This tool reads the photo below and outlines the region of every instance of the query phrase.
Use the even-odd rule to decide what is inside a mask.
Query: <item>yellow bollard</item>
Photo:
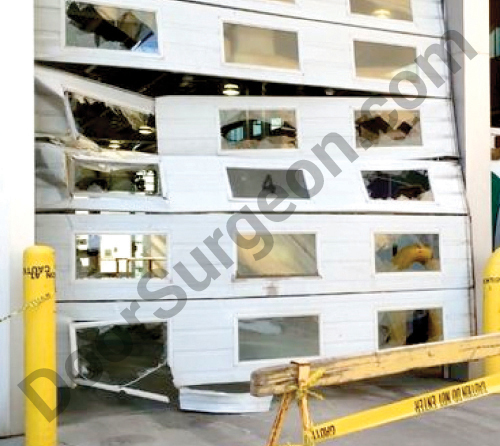
[[[500,332],[500,247],[491,256],[486,266],[483,277],[484,291],[483,314],[483,328],[485,334]],[[500,356],[485,359],[485,375],[490,375],[500,373]]]
[[[56,374],[55,285],[55,254],[52,248],[45,246],[34,246],[25,250],[23,267],[25,308],[24,317],[25,347],[25,383],[45,370],[53,371],[53,378]],[[29,383],[25,409],[26,446],[57,446],[57,416],[47,418],[47,411],[39,410],[42,406],[54,410],[57,405],[57,389],[52,380],[46,378],[43,374]]]

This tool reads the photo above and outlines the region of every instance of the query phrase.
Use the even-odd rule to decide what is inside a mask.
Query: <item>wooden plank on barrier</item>
[[[315,386],[327,386],[400,373],[410,370],[464,362],[469,362],[494,356],[500,355],[500,333],[494,334],[486,335],[452,341],[398,348],[373,354],[344,358],[336,358],[313,361],[310,363],[312,372],[319,369],[324,369],[324,373]],[[252,373],[251,382],[251,393],[255,396],[277,395],[285,393],[289,387],[297,383],[297,367],[293,365],[285,365],[259,369]]]

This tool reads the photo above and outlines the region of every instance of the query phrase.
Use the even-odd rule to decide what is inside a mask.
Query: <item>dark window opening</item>
[[[370,171],[362,172],[364,183],[370,198],[376,200],[400,200],[423,201],[433,201],[434,199],[431,189],[427,170],[409,170],[407,171]]]
[[[90,139],[103,148],[153,153],[157,153],[156,130],[155,116],[135,110],[101,101],[71,92],[66,92],[77,130],[80,134]]]

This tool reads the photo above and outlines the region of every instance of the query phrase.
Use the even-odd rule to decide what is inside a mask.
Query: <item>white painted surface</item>
[[[176,386],[188,386],[202,384],[248,381],[252,371],[260,367],[285,363],[287,359],[242,362],[237,362],[236,327],[235,321],[238,316],[266,317],[270,315],[297,316],[317,313],[321,314],[320,339],[321,355],[325,357],[339,357],[373,352],[377,350],[377,312],[398,309],[443,308],[444,338],[448,340],[469,336],[469,289],[463,289],[416,291],[376,294],[312,295],[280,298],[276,297],[238,298],[223,300],[189,300],[185,308],[168,322],[172,325],[169,349],[169,360]],[[59,315],[79,321],[119,320],[121,312],[130,306],[129,302],[61,302],[58,306]],[[155,317],[153,313],[160,308],[167,310],[172,308],[172,303],[139,301],[140,307],[136,314],[138,320],[150,320]],[[61,357],[68,356],[68,345],[60,342]],[[60,339],[66,336],[67,329],[61,328]]]
[[[273,295],[290,296],[306,294],[320,294],[466,288],[470,285],[470,259],[467,217],[458,216],[332,215],[319,214],[315,215],[292,214],[285,222],[273,222],[261,215],[257,216],[270,233],[316,233],[319,277],[248,279],[235,279],[236,263],[227,270],[202,244],[219,227],[223,235],[218,244],[236,262],[236,246],[227,232],[226,226],[230,215],[213,213],[204,215],[189,214],[157,215],[38,215],[37,220],[37,241],[51,245],[56,249],[59,272],[57,280],[59,301],[137,300],[137,279],[75,279],[75,234],[101,233],[115,234],[154,233],[168,235],[170,249],[166,266],[170,274],[166,279],[152,279],[149,285],[149,289],[159,289],[170,283],[184,287],[189,299],[247,297]],[[377,232],[390,233],[440,234],[441,272],[401,273],[375,274],[373,238]],[[193,258],[189,252],[199,246],[221,274],[206,290],[197,292],[190,289],[172,267],[181,261],[195,278],[187,280],[189,286],[207,277],[205,271]],[[241,233],[252,234],[254,230],[245,217],[237,225]]]
[[[270,0],[239,0],[235,2],[231,0],[199,0],[199,2],[216,6],[226,6],[236,9],[244,9],[253,11],[299,18],[346,24],[362,27],[382,29],[418,34],[440,36],[444,33],[441,0],[412,0],[411,4],[413,16],[413,21],[379,19],[374,16],[367,16],[356,14],[351,14],[350,0],[297,0],[293,3],[289,3]]]
[[[286,157],[282,159],[275,157],[202,156],[156,156],[122,152],[116,159],[97,154],[86,157],[96,163],[112,160],[116,163],[139,162],[147,164],[158,163],[164,196],[135,196],[127,192],[111,194],[107,193],[90,195],[82,193],[73,195],[68,184],[68,168],[67,157],[78,156],[79,151],[39,142],[35,148],[37,156],[37,211],[60,210],[80,210],[139,211],[155,213],[208,212],[237,212],[247,205],[253,212],[259,212],[259,206],[263,209],[261,199],[233,198],[227,173],[228,168],[288,170],[298,159],[310,161],[318,168],[325,183],[318,193],[309,199],[286,200],[277,210],[284,210],[290,204],[296,207],[295,212],[306,213],[329,212],[392,212],[398,214],[410,213],[423,214],[467,214],[460,166],[455,162],[441,162],[421,160],[379,161],[363,157],[353,163],[348,161],[338,162],[343,172],[334,178],[324,165],[311,153],[296,158]],[[370,200],[362,176],[363,171],[388,171],[408,170],[427,170],[434,199],[433,201]],[[305,179],[309,190],[315,187],[315,178],[308,169],[303,169]]]
[[[424,54],[429,46],[441,43],[439,39],[414,35],[303,20],[185,2],[166,0],[159,2],[151,0],[107,0],[106,4],[132,7],[148,10],[158,10],[160,54],[132,53],[128,51],[66,47],[63,29],[64,17],[63,1],[39,0],[35,5],[35,30],[36,58],[41,61],[46,60],[64,62],[147,68],[168,71],[251,79],[266,81],[339,88],[389,92],[389,80],[375,80],[356,77],[354,68],[353,39],[382,43],[415,47],[418,54]],[[256,27],[296,31],[299,37],[300,70],[291,70],[263,68],[226,63],[223,59],[223,37],[222,28],[224,22],[242,24]],[[437,87],[429,77],[420,70],[420,76],[426,88],[428,96],[449,97],[449,82]],[[447,67],[440,57],[432,57],[431,62],[442,79],[448,80]],[[401,94],[416,94],[415,86],[403,81],[400,85]]]
[[[382,160],[434,158],[448,156],[453,157],[458,156],[451,101],[426,98],[416,110],[420,112],[423,146],[381,147],[373,146],[367,150],[357,147],[356,138],[355,111],[365,108],[368,98],[341,97],[255,97],[247,96],[235,97],[213,96],[168,96],[156,99],[157,106],[156,113],[160,153],[166,155],[212,155],[219,154],[227,156],[278,158],[299,158],[307,155],[316,144],[320,144],[324,137],[332,133],[338,133],[361,157]],[[220,122],[219,115],[220,110],[251,109],[296,109],[298,136],[298,149],[254,150],[221,150]],[[388,98],[378,98],[383,104],[369,107],[372,112],[383,111],[404,110],[395,100]],[[333,143],[327,146],[327,154],[336,160],[346,158]]]
[[[269,412],[273,397],[255,397],[248,393],[226,393],[217,391],[194,389],[186,387],[179,388],[179,404],[181,410],[190,411],[214,413],[250,413]]]

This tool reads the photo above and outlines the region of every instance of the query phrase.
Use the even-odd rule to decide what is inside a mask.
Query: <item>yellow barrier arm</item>
[[[319,443],[353,433],[380,426],[391,422],[398,421],[460,404],[500,392],[500,373],[480,379],[448,387],[390,404],[363,411],[327,422],[315,425],[310,429],[315,443]]]

